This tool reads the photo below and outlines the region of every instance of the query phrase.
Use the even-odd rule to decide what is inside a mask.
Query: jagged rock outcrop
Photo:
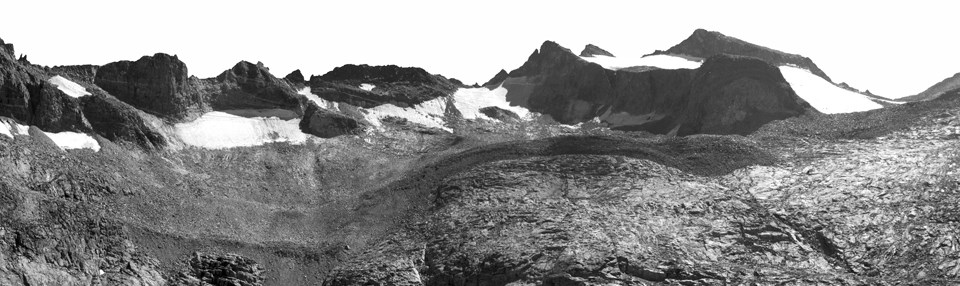
[[[657,50],[654,54],[669,54],[691,56],[705,59],[720,54],[727,54],[754,57],[759,58],[776,66],[783,65],[794,65],[809,70],[814,74],[823,78],[828,81],[832,80],[810,59],[796,54],[792,54],[761,46],[751,43],[713,31],[708,31],[704,29],[696,29],[692,35],[680,43],[664,51]]]
[[[684,135],[703,133],[716,134],[747,134],[767,122],[799,115],[812,110],[809,105],[794,93],[777,68],[759,59],[724,55],[717,55],[707,59],[701,67],[695,70],[682,69],[674,70],[615,71],[584,61],[567,49],[548,41],[532,54],[525,64],[512,72],[504,84],[510,92],[507,96],[510,102],[550,116],[563,124],[576,124],[598,117],[615,128],[629,130],[642,130],[656,133]]]
[[[615,57],[613,54],[595,45],[591,44],[587,44],[583,50],[580,54],[581,57],[593,57],[598,55],[602,56]]]
[[[321,108],[314,104],[309,104],[305,111],[303,118],[300,122],[300,128],[303,132],[324,138],[330,138],[342,135],[357,134],[361,133],[366,125],[362,119],[355,118],[342,113],[337,112]]]
[[[16,60],[12,44],[6,44],[0,40],[0,94],[0,116],[5,116],[17,119],[28,125],[34,125],[51,132],[72,131],[85,132],[91,129],[81,111],[79,100],[63,93],[58,88],[46,81],[51,77],[41,69],[29,64]]]
[[[299,69],[297,69],[285,76],[284,79],[285,79],[294,84],[303,84],[306,82],[305,78]]]
[[[501,84],[505,79],[509,77],[509,73],[505,70],[501,69],[497,74],[485,83],[483,85],[484,87],[491,88],[495,88]]]
[[[199,94],[191,92],[189,83],[187,66],[175,56],[158,53],[152,56],[145,56],[136,61],[122,61],[106,64],[98,69],[95,79],[95,84],[120,100],[148,113],[174,120],[178,120],[190,117],[191,113],[203,109],[203,101]]]
[[[958,73],[948,78],[947,78],[918,94],[901,98],[899,100],[908,102],[923,101],[935,99],[952,90],[960,88],[960,73]]]
[[[262,285],[264,280],[263,275],[264,270],[256,261],[234,254],[226,254],[221,256],[217,256],[201,253],[194,253],[194,256],[190,259],[189,264],[191,270],[180,274],[172,284],[175,285],[208,286],[258,286]]]
[[[293,87],[272,75],[266,67],[261,63],[254,64],[246,61],[241,61],[232,68],[222,73],[215,78],[198,81],[201,87],[199,89],[209,103],[210,107],[216,110],[243,109],[284,109],[291,110],[301,113],[303,109],[300,99]]]
[[[311,76],[309,84],[313,93],[326,100],[342,102],[361,107],[368,108],[388,103],[400,106],[410,106],[439,97],[448,95],[455,91],[459,85],[442,76],[431,74],[420,68],[412,67],[399,67],[394,65],[382,66],[356,65],[346,65],[336,68],[321,76]],[[375,86],[375,90],[367,90],[360,88],[361,84],[369,84]]]

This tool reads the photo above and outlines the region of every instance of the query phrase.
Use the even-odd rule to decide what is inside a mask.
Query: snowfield
[[[69,96],[75,98],[77,98],[91,94],[85,88],[80,85],[61,76],[57,75],[50,78],[48,82],[56,86],[60,90]]]
[[[838,87],[805,69],[791,66],[779,66],[780,70],[784,77],[798,95],[809,103],[820,112],[831,114],[836,113],[844,113],[865,111],[882,108],[882,106],[861,94]]]
[[[69,132],[59,132],[59,133],[43,132],[63,150],[72,149],[89,149],[95,152],[99,151],[101,147],[97,141],[92,136],[83,133]]]
[[[607,69],[613,70],[617,70],[625,68],[640,66],[649,66],[664,69],[695,69],[701,66],[701,62],[695,61],[680,57],[668,55],[653,55],[642,57],[612,57],[599,55],[592,57],[580,57],[589,62],[595,63],[600,65]]]
[[[224,112],[215,111],[204,114],[199,118],[191,122],[178,124],[174,126],[176,136],[180,138],[187,145],[213,149],[219,149],[246,146],[254,146],[277,142],[288,142],[299,145],[307,140],[308,135],[302,132],[299,127],[300,119],[283,120],[276,117],[244,117]]]
[[[376,86],[372,84],[366,83],[364,83],[359,86],[360,89],[368,91],[372,91]]]
[[[479,112],[481,108],[493,106],[514,112],[522,118],[527,118],[530,113],[528,109],[518,106],[512,106],[507,102],[506,97],[508,90],[501,84],[498,88],[491,90],[484,88],[460,88],[453,94],[454,104],[461,113],[465,119],[486,119],[495,120]]]

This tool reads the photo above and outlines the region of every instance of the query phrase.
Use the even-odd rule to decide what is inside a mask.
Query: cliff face
[[[725,54],[755,57],[777,66],[782,65],[791,65],[798,66],[811,71],[812,73],[825,79],[831,81],[829,77],[810,59],[799,55],[787,53],[754,44],[716,32],[702,29],[697,29],[690,37],[665,51],[657,51],[653,54],[668,54],[683,55],[702,58],[708,58],[720,54]]]
[[[122,61],[110,63],[103,66],[96,72],[95,84],[119,99],[143,111],[166,118],[176,120],[188,117],[191,111],[202,109],[202,100],[189,92],[188,79],[188,73],[186,65],[175,56],[159,53],[152,56],[145,56],[136,61]]]
[[[656,133],[686,135],[699,133],[722,134],[747,134],[767,122],[799,115],[811,108],[792,91],[777,68],[759,59],[718,55],[708,58],[699,69],[627,71],[613,71],[585,61],[566,49],[552,42],[545,42],[538,51],[534,52],[524,65],[510,73],[504,84],[510,91],[507,98],[513,103],[549,115],[563,124],[575,124],[599,117],[615,128],[631,130],[642,130]]]

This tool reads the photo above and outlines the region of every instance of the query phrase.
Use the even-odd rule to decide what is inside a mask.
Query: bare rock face
[[[808,70],[830,82],[830,78],[810,59],[799,55],[787,53],[747,42],[736,38],[724,35],[718,32],[701,29],[697,29],[690,37],[665,51],[657,51],[653,54],[668,54],[692,56],[705,59],[720,54],[725,54],[754,57],[761,59],[776,66],[788,64],[801,67]]]
[[[430,74],[421,68],[407,67],[399,67],[394,65],[382,66],[354,65],[346,65],[337,68],[321,76],[312,76],[309,83],[313,93],[326,100],[342,102],[361,107],[368,108],[388,103],[400,106],[410,106],[439,97],[448,95],[455,91],[458,86],[462,85],[453,82],[443,76]],[[360,89],[361,84],[369,84],[376,86],[371,90]]]
[[[595,45],[591,44],[587,44],[584,49],[580,54],[581,57],[593,57],[598,55],[603,56],[613,57],[615,56],[611,53]]]
[[[100,67],[96,74],[95,84],[120,100],[148,113],[170,119],[178,120],[188,117],[192,111],[202,110],[202,99],[196,94],[192,94],[189,90],[188,71],[186,65],[175,56],[159,53],[152,56],[145,56],[134,62],[124,61],[110,63]]]
[[[626,71],[615,71],[584,61],[567,49],[548,41],[532,54],[525,64],[511,73],[504,86],[513,91],[507,95],[510,102],[550,116],[563,124],[574,124],[600,117],[613,128],[627,130],[640,130],[663,134],[685,135],[702,133],[709,134],[748,134],[767,122],[799,115],[811,111],[809,105],[794,93],[777,68],[759,59],[721,55],[711,57],[698,69]]]
[[[355,118],[341,113],[321,108],[315,104],[311,104],[306,108],[303,119],[300,122],[300,128],[303,132],[324,138],[330,138],[342,135],[354,134],[358,134],[362,132],[366,124],[362,123],[362,119]]]
[[[300,70],[298,69],[292,72],[283,78],[294,84],[303,84],[306,82],[304,77]]]
[[[302,112],[303,108],[296,92],[289,84],[273,76],[265,66],[261,63],[254,64],[246,61],[241,61],[232,68],[222,73],[215,78],[202,80],[203,84],[202,90],[212,108],[218,110],[241,109],[284,109]]]
[[[499,72],[493,77],[490,80],[483,84],[483,86],[491,89],[495,88],[501,84],[505,79],[509,77],[509,73],[503,69]]]
[[[16,60],[12,44],[7,44],[0,40],[0,91],[0,116],[5,116],[17,119],[26,124],[40,127],[44,130],[53,132],[70,131],[89,131],[90,127],[83,115],[78,100],[66,95],[51,84],[47,82],[49,75],[42,70],[30,64]]]

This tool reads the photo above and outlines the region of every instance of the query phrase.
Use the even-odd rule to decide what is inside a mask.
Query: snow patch
[[[340,110],[338,102],[328,101],[323,99],[316,95],[312,93],[310,87],[305,87],[297,92],[299,94],[304,96],[308,99],[315,103],[321,108],[329,110],[339,111]]]
[[[791,66],[780,66],[779,68],[784,77],[790,84],[793,90],[802,98],[819,111],[827,114],[858,112],[882,108],[883,106],[871,100],[867,96],[838,87],[827,81],[802,68]]]
[[[28,135],[29,126],[22,125],[12,121],[0,120],[0,134],[4,135],[10,138],[14,138],[15,135]]]
[[[364,83],[359,86],[360,89],[368,91],[372,91],[376,86],[372,84],[366,83]]]
[[[176,124],[174,127],[176,135],[185,143],[192,146],[214,149],[219,149],[246,146],[256,146],[276,142],[288,142],[299,145],[307,140],[307,135],[301,131],[299,127],[300,119],[285,120],[275,117],[244,117],[224,112],[215,111],[204,114],[197,119],[191,122]]]
[[[598,55],[591,57],[580,57],[589,62],[595,63],[600,65],[607,69],[613,70],[617,70],[625,68],[640,66],[649,66],[664,69],[695,69],[701,66],[701,62],[691,60],[686,58],[668,55],[652,55],[640,57],[613,57]]]
[[[44,132],[53,142],[63,150],[74,149],[89,149],[95,152],[99,151],[101,147],[97,141],[91,136],[87,134],[74,132],[62,132],[56,133],[48,132]]]
[[[80,85],[61,76],[57,75],[50,78],[48,82],[56,86],[60,90],[69,96],[75,98],[77,98],[91,94],[85,88]]]
[[[522,118],[528,118],[530,112],[525,108],[517,106],[513,106],[505,99],[508,91],[502,84],[499,87],[492,90],[485,88],[459,88],[453,95],[454,105],[461,113],[464,119],[476,119],[480,118],[487,119],[492,119],[479,111],[481,108],[493,106],[514,112]]]

